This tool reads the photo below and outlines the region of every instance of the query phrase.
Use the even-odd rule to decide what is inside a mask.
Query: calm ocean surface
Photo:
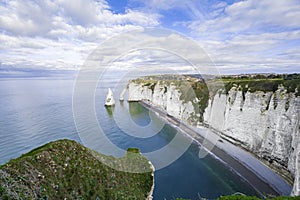
[[[49,78],[0,79],[0,111],[1,115],[0,120],[0,165],[27,152],[34,148],[51,141],[63,138],[71,139],[81,142],[80,138],[77,132],[73,118],[72,105],[72,97],[74,80]],[[210,156],[206,156],[203,160],[198,158],[199,147],[193,143],[189,148],[177,161],[166,167],[155,172],[155,182],[154,199],[174,199],[178,197],[194,199],[201,197],[212,199],[216,198],[221,195],[228,195],[237,192],[241,192],[250,195],[255,195],[256,193],[251,187],[228,169],[222,163]],[[117,125],[112,116],[120,114],[122,107],[129,109],[128,118],[132,118],[134,122],[142,126],[147,125],[150,120],[148,110],[136,103],[127,104],[126,100],[122,106],[117,100],[116,108],[111,112],[103,106],[107,89],[115,84],[112,80],[98,86],[95,97],[96,107],[96,112],[100,126],[111,141],[120,148],[136,147],[140,148],[142,152],[150,152],[162,148],[170,142],[176,133],[175,129],[166,124],[159,133],[152,137],[144,139],[130,136],[123,132]],[[86,126],[90,125],[88,116],[86,119]],[[125,127],[129,129],[135,127]]]

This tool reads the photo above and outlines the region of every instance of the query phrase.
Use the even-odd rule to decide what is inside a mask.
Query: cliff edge
[[[147,159],[140,154],[138,149],[129,149],[123,158],[115,158],[111,156],[106,156],[93,151],[85,147],[74,141],[66,140],[60,140],[55,142],[51,142],[5,164],[0,167],[0,199],[147,199],[151,199],[153,182],[152,166]],[[105,159],[125,167],[132,167],[128,165],[136,165],[143,166],[150,169],[148,173],[129,173],[115,170],[102,163],[99,159]]]

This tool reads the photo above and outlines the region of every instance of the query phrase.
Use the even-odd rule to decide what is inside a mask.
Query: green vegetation
[[[149,87],[152,91],[152,95],[154,92],[155,85],[156,85],[158,80],[156,79],[152,80],[154,79],[151,78],[156,76],[148,76],[146,77],[133,80],[132,81],[139,85]]]
[[[281,84],[283,86],[287,89],[288,94],[289,93],[295,93],[296,96],[300,96],[300,74],[275,75],[271,75],[267,76],[258,74],[259,75],[249,76],[251,75],[245,76],[247,75],[239,76],[226,76],[218,79],[216,80],[221,81],[224,83],[225,91],[226,95],[230,89],[234,86],[236,86],[244,93],[248,91],[251,92],[261,91],[266,92],[275,92]],[[296,93],[296,89],[297,87],[297,91]]]
[[[281,84],[280,80],[268,80],[261,79],[257,80],[236,80],[224,81],[225,93],[227,94],[230,89],[235,85],[240,88],[238,89],[243,92],[244,95],[247,91],[252,92],[260,91],[269,92],[275,92],[278,88],[279,84]]]
[[[146,158],[141,155],[138,149],[130,148],[124,157],[118,159],[111,156],[105,156],[89,149],[73,141],[67,140],[60,140],[55,142],[51,142],[5,164],[0,167],[0,199],[73,199],[111,199],[145,199],[150,191],[153,183],[152,169]],[[132,173],[116,170],[105,165],[100,160],[113,163],[127,171],[136,167],[143,167],[147,169],[148,173]]]
[[[189,78],[188,81],[181,81],[177,83],[177,89],[178,87],[181,93],[180,100],[181,100],[185,103],[189,102],[189,101],[193,104],[194,108],[195,111],[195,116],[192,116],[190,120],[194,120],[195,121],[193,122],[197,122],[198,120],[195,120],[198,117],[196,115],[198,113],[200,114],[199,119],[199,122],[203,122],[203,114],[205,110],[205,109],[208,105],[209,96],[209,92],[207,87],[205,83],[197,79],[195,79]]]

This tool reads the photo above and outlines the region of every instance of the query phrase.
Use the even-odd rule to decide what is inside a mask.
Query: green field
[[[296,97],[300,95],[300,74],[287,74],[289,75],[285,75],[267,76],[259,75],[252,77],[247,76],[243,76],[235,78],[231,76],[223,77],[222,77],[216,80],[218,81],[222,81],[224,84],[225,89],[225,93],[229,93],[227,92],[235,85],[237,85],[241,91],[246,92],[246,91],[253,92],[259,91],[268,92],[275,92],[278,88],[279,86],[283,86],[287,91],[289,93],[295,93]],[[296,91],[297,88],[297,93]]]

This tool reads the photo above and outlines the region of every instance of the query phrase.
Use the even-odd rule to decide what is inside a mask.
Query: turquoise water
[[[72,108],[72,97],[74,80],[48,78],[43,79],[0,79],[0,111],[1,115],[0,122],[0,165],[11,159],[19,156],[38,146],[57,139],[64,138],[68,138],[81,142],[74,123]],[[226,195],[241,192],[250,195],[257,194],[254,190],[238,176],[232,172],[219,161],[210,156],[206,156],[203,160],[198,158],[199,146],[193,143],[188,149],[180,158],[170,165],[155,172],[155,182],[154,199],[173,199],[177,197],[196,199],[202,197],[213,199],[221,195]],[[175,136],[176,130],[167,124],[160,132],[149,138],[140,138],[131,136],[125,133],[115,122],[114,116],[122,114],[127,107],[130,111],[126,116],[139,125],[144,126],[148,124],[150,120],[148,110],[136,103],[129,104],[125,101],[122,105],[118,101],[115,110],[107,110],[103,105],[107,88],[113,86],[114,80],[99,86],[96,91],[95,100],[96,104],[95,109],[99,124],[109,139],[117,146],[123,149],[130,147],[139,147],[144,154],[161,148],[168,144]],[[86,126],[89,127],[89,119],[87,116],[86,121]],[[97,149],[97,145],[91,148]],[[134,128],[129,126],[127,129]],[[148,132],[152,130],[144,130]]]

